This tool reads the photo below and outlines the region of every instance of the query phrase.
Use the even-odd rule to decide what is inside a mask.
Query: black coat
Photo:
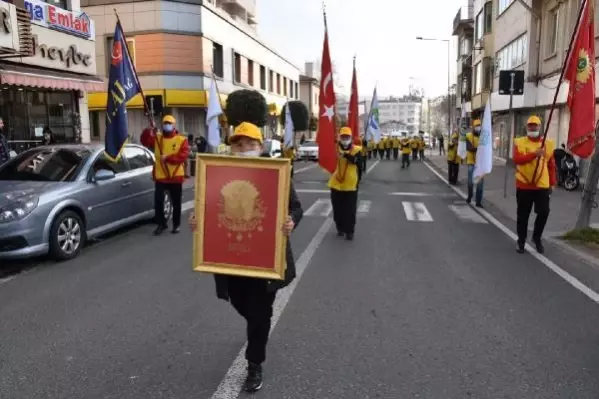
[[[289,238],[287,238],[286,249],[286,261],[285,280],[267,280],[267,290],[273,292],[278,290],[287,286],[293,281],[296,276],[295,262]],[[303,216],[303,211],[302,206],[292,181],[290,185],[289,213],[296,227],[300,222]],[[216,274],[214,275],[216,288],[217,298],[229,301],[228,286],[228,280],[229,276]]]
[[[10,150],[5,136],[0,132],[0,165],[1,165],[6,162],[10,159]]]

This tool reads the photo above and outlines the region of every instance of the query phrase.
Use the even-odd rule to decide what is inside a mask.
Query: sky
[[[452,35],[453,19],[460,7],[467,4],[467,0],[325,0],[326,6],[331,56],[337,72],[333,79],[343,87],[342,91],[349,95],[351,84],[353,56],[356,55],[359,97],[370,96],[376,83],[379,97],[407,95],[410,84],[423,89],[427,98],[447,93],[447,42],[415,40],[417,36],[439,39],[450,39],[451,84],[455,84],[456,52],[455,39]],[[303,71],[305,62],[315,61],[321,59],[324,30],[321,0],[257,0],[258,32],[262,40]]]

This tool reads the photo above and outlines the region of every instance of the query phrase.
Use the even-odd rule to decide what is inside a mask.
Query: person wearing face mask
[[[518,238],[517,247],[518,253],[524,253],[528,230],[528,222],[533,206],[536,214],[532,239],[539,253],[544,253],[544,248],[542,242],[542,236],[550,211],[550,198],[553,187],[557,184],[556,167],[554,153],[555,145],[553,141],[549,139],[545,140],[544,147],[542,142],[544,138],[540,135],[541,119],[533,114],[527,121],[527,136],[514,139],[513,158],[516,167],[516,171],[517,231]]]
[[[362,162],[361,147],[357,145],[352,145],[352,130],[348,127],[341,127],[339,135],[339,141],[337,151],[337,166],[335,171],[329,180],[328,184],[331,194],[331,202],[333,210],[334,221],[336,225],[338,236],[343,237],[344,235],[347,240],[353,240],[355,230],[357,206],[357,196],[359,180],[359,166]]]
[[[476,161],[476,156],[480,138],[481,128],[481,121],[477,119],[473,121],[473,132],[467,133],[466,138],[467,159],[468,177],[468,192],[467,203],[470,204],[474,193],[474,172]],[[480,180],[476,185],[475,202],[476,206],[482,208],[482,200],[483,196],[484,180]]]
[[[142,145],[153,150],[155,157],[155,162],[153,170],[153,178],[155,182],[155,193],[154,197],[155,209],[155,215],[157,226],[153,235],[160,235],[168,228],[164,213],[164,201],[165,193],[168,192],[171,200],[173,211],[173,226],[172,233],[176,234],[180,232],[182,191],[185,174],[184,164],[189,155],[189,144],[187,138],[179,134],[175,127],[176,121],[172,115],[164,115],[163,120],[162,132],[158,133],[153,129],[145,129],[140,139]]]
[[[247,321],[247,345],[244,358],[248,361],[246,378],[243,388],[246,392],[256,392],[262,388],[262,365],[266,358],[266,348],[270,331],[274,303],[277,291],[289,285],[296,276],[294,257],[288,237],[300,222],[303,216],[303,210],[292,181],[290,181],[289,204],[288,216],[282,228],[282,232],[287,239],[286,252],[286,262],[285,279],[281,281],[268,280],[255,278],[220,275],[215,275],[217,297],[231,303],[235,310]],[[247,157],[261,157],[263,140],[259,127],[247,122],[243,122],[235,128],[234,132],[229,141],[231,146],[231,155]],[[198,225],[193,212],[189,219],[190,228],[195,231]]]

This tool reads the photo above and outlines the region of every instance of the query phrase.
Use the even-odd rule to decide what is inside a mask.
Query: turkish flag
[[[570,111],[570,120],[567,147],[574,154],[582,158],[587,158],[593,154],[595,147],[595,47],[594,20],[594,0],[585,0],[580,16],[579,27],[574,40],[570,56],[566,66],[565,77],[570,83],[567,103]]]
[[[352,131],[353,140],[355,144],[361,145],[360,134],[359,129],[359,113],[358,92],[356,70],[354,61],[353,75],[352,79],[351,90],[351,95],[349,104],[348,117],[348,125]]]
[[[330,173],[334,173],[337,165],[336,135],[335,116],[335,108],[336,100],[333,81],[332,66],[329,49],[328,37],[328,33],[325,26],[325,34],[323,46],[320,87],[319,104],[319,118],[317,136],[316,140],[318,144],[319,152],[319,165]]]

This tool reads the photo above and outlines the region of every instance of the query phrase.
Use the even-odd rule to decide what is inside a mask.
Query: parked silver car
[[[127,144],[118,163],[114,163],[105,157],[103,145],[59,145],[39,147],[23,152],[0,167],[0,259],[24,258],[48,254],[58,260],[64,260],[76,257],[87,240],[128,225],[154,216],[154,184],[152,180],[153,154],[142,146]],[[167,195],[165,199],[165,214],[169,219],[171,215],[171,202]]]

